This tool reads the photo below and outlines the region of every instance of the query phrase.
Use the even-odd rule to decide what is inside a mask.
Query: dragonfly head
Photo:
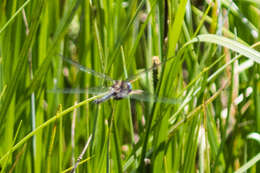
[[[130,82],[127,82],[127,86],[129,91],[131,92],[132,90],[132,86]]]

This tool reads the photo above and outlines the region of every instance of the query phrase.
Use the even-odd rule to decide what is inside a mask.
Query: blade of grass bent
[[[68,108],[60,113],[58,113],[54,116],[42,124],[40,125],[33,131],[28,134],[21,140],[8,151],[0,158],[0,162],[2,162],[7,156],[15,151],[31,138],[32,136],[36,134],[41,130],[46,127],[51,123],[55,122],[57,120],[70,112],[71,112],[75,109],[84,105],[98,98],[102,97],[107,94],[105,93],[104,93],[97,96],[92,97],[81,102],[76,105],[74,105]]]
[[[183,47],[185,47],[190,44],[196,42],[206,42],[213,43],[226,47],[247,57],[260,64],[260,52],[257,51],[249,47],[242,44],[237,41],[221,36],[219,36],[211,34],[202,34],[204,35],[200,35],[186,43]]]

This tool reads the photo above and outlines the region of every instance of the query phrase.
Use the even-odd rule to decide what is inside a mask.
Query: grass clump
[[[245,171],[256,172],[259,168],[259,162],[260,100],[259,65],[260,61],[259,42],[259,24],[260,4],[256,1],[216,1],[210,3],[197,1],[143,1],[82,1],[78,0],[62,1],[3,1],[0,5],[0,137],[2,142],[0,146],[0,172],[68,172],[74,169],[79,172],[210,172],[241,172]],[[93,104],[93,100],[103,97],[106,93],[96,93],[112,85],[111,81],[83,72],[63,60],[60,55],[77,62],[83,66],[118,80],[139,78],[132,83],[134,90],[141,89],[153,96],[157,102],[147,102],[151,97],[139,99],[126,98],[118,101],[111,99],[100,104]],[[69,94],[79,89],[82,94]]]

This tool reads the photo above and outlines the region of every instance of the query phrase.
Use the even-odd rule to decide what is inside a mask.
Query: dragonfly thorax
[[[116,83],[110,87],[110,89],[113,94],[113,98],[117,100],[121,99],[129,95],[129,94],[132,90],[132,86],[130,82],[122,81],[116,81]]]

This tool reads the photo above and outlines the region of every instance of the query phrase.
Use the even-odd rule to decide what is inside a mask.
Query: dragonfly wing
[[[98,94],[106,92],[110,89],[106,87],[97,87],[95,88],[82,89],[76,88],[70,88],[58,89],[60,88],[49,90],[48,92],[52,93],[56,93],[71,94]]]
[[[91,74],[100,78],[102,78],[106,80],[113,81],[113,82],[116,80],[114,80],[108,76],[102,73],[97,72],[91,69],[87,68],[68,58],[66,58],[61,55],[60,55],[63,59],[65,61],[70,64],[74,65],[76,67],[80,70],[87,73]]]
[[[147,69],[143,70],[136,74],[131,76],[125,80],[125,81],[129,82],[137,80],[139,77],[153,70],[154,70],[163,65],[167,62],[175,57],[176,56],[171,56],[173,57],[170,57],[166,59],[160,63]]]
[[[173,104],[179,103],[181,102],[177,99],[173,98],[165,98],[161,97],[163,98],[157,96],[146,93],[142,93],[140,94],[131,94],[130,97],[137,100],[149,102],[158,102],[162,103]]]

